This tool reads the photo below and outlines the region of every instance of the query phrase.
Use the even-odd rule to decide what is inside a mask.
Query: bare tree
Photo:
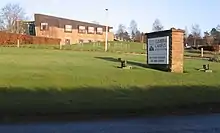
[[[118,28],[117,32],[116,37],[120,38],[120,40],[130,40],[130,38],[125,26],[122,24],[121,23],[118,27]]]
[[[121,38],[122,38],[124,33],[125,33],[126,29],[126,28],[123,24],[119,24],[117,32],[117,36]]]
[[[192,24],[192,35],[196,38],[200,38],[201,36],[201,30],[199,25],[198,24],[194,24],[193,26]]]
[[[209,32],[207,31],[204,32],[204,37],[206,37],[210,36]]]
[[[130,25],[130,32],[132,40],[134,40],[136,36],[139,31],[138,30],[137,22],[135,20],[131,20]]]
[[[4,22],[1,18],[0,21],[0,31],[3,31],[5,29],[4,26]]]
[[[164,28],[159,19],[156,19],[153,24],[152,30],[155,31],[160,31],[164,29]]]
[[[186,25],[184,35],[185,39],[187,39],[189,35],[187,26]]]
[[[5,30],[12,33],[21,33],[23,29],[22,23],[23,25],[22,21],[27,19],[24,9],[18,4],[15,4],[9,3],[4,6],[4,7],[0,9],[0,21],[1,26],[0,26],[3,31],[3,29]]]
[[[142,40],[142,34],[138,29],[135,34],[135,36],[134,41],[139,42],[143,41]]]
[[[205,43],[205,45],[212,45],[214,42],[214,37],[212,36],[211,35],[207,30],[206,32],[205,30],[203,39]]]
[[[197,40],[201,38],[201,30],[199,25],[198,24],[194,24],[193,26],[192,24],[192,31],[191,32],[193,36],[194,40],[194,47],[195,45],[198,49],[198,45]]]
[[[215,41],[214,42],[215,44],[219,44],[220,42],[220,25],[216,25],[218,26],[216,28],[212,28],[212,30],[210,32],[211,36],[213,37]]]

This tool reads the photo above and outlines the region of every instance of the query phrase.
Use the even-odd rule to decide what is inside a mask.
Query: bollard
[[[201,57],[203,57],[203,48],[201,48]]]
[[[121,60],[121,68],[123,68],[127,66],[127,61],[125,60]]]

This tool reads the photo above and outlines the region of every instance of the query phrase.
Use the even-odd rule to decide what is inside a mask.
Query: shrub
[[[220,62],[220,55],[216,54],[212,57],[208,59],[210,60],[208,61],[216,62]]]
[[[25,35],[12,33],[0,32],[0,37],[1,35],[0,41],[0,45],[10,45],[17,44],[17,39],[19,39],[21,44],[60,44],[60,42],[61,40],[56,38],[52,38],[42,37],[35,36]]]
[[[215,51],[215,47],[213,46],[203,46],[199,47],[199,49],[200,51],[202,47],[204,49],[202,50],[209,51]]]

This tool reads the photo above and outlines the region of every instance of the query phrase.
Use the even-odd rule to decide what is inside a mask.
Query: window
[[[40,29],[43,30],[48,30],[49,26],[48,28],[48,23],[41,23],[41,25]]]
[[[103,34],[103,28],[98,27],[97,30],[97,34]]]
[[[66,32],[72,32],[72,25],[65,25],[64,30]]]
[[[88,33],[90,34],[94,34],[95,32],[95,28],[93,27],[88,27]]]
[[[86,33],[86,27],[84,26],[79,26],[78,31],[78,33]]]
[[[113,29],[112,28],[108,28],[108,32],[113,32]]]

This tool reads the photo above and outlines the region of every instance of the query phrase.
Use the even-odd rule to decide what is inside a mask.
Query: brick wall
[[[182,73],[183,73],[183,68],[184,52],[184,32],[181,30],[171,29],[172,33],[171,32],[172,42],[170,50],[170,54],[171,62],[170,66],[171,68],[171,72]]]
[[[19,39],[20,43],[23,44],[60,44],[60,42],[61,40],[56,38],[40,37],[32,36],[28,35],[16,34],[12,33],[0,32],[0,37],[1,35],[0,41],[0,45],[4,45],[17,44],[17,40]]]
[[[106,31],[107,29],[105,25],[101,25],[92,23],[84,22],[81,21],[68,19],[59,17],[41,14],[35,14],[35,26],[36,36],[50,37],[53,38],[60,38],[61,40],[61,44],[65,44],[65,40],[67,39],[70,40],[70,44],[74,44],[79,42],[79,40],[89,41],[90,40],[95,41],[93,42],[100,41],[105,41],[105,37]],[[83,26],[87,29],[85,30],[88,31],[87,27],[101,28],[103,29],[103,34],[101,35],[95,33],[93,34],[87,34],[89,33],[82,34],[78,33],[79,26]],[[48,25],[48,29],[45,31],[40,30],[41,24],[42,23],[47,23]],[[65,25],[71,25],[72,27],[72,32],[68,32],[68,33],[64,31]],[[113,32],[108,32],[108,41],[112,41],[114,40],[114,36]],[[109,31],[114,27],[108,26]]]

